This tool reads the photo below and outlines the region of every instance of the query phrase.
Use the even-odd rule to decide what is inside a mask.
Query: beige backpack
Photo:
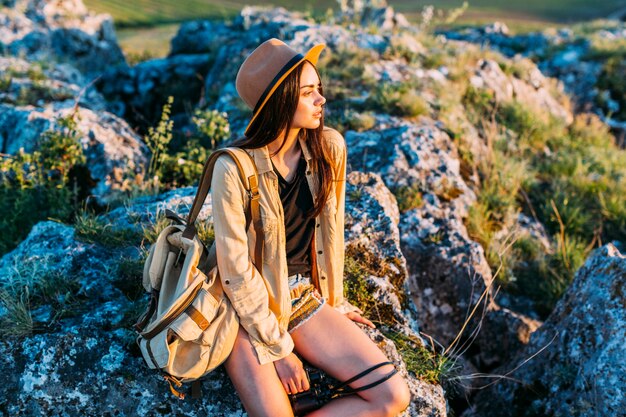
[[[143,286],[150,294],[150,303],[147,310],[135,326],[138,333],[137,342],[144,358],[150,368],[160,370],[168,383],[173,394],[183,399],[185,395],[177,390],[185,382],[196,381],[225,361],[232,349],[238,332],[239,322],[233,307],[224,292],[218,274],[214,243],[209,251],[198,237],[194,223],[209,192],[214,165],[219,156],[226,153],[236,162],[241,179],[249,195],[249,203],[246,211],[247,229],[252,221],[257,237],[255,251],[255,264],[261,267],[263,237],[260,217],[257,170],[252,157],[242,149],[226,148],[214,152],[206,162],[194,201],[186,222],[168,209],[165,215],[175,223],[165,228],[151,247],[144,267]],[[199,382],[191,385],[193,396],[199,396]]]

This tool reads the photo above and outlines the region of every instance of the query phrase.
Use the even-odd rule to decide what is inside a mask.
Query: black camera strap
[[[358,374],[342,383],[333,389],[334,397],[349,395],[369,389],[381,384],[389,379],[398,372],[396,368],[391,361],[386,361],[373,366]],[[349,387],[348,385],[367,375],[377,369],[386,365],[390,365],[394,366],[393,370],[378,380],[360,387],[356,388]]]

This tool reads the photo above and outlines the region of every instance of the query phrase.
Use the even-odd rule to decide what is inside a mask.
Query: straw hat
[[[251,125],[276,89],[289,74],[301,63],[306,59],[314,65],[318,62],[319,55],[326,45],[322,44],[316,45],[303,55],[299,53],[278,39],[272,38],[262,43],[248,56],[239,69],[236,79],[236,88],[239,95],[253,111],[253,116],[245,131],[246,135]]]

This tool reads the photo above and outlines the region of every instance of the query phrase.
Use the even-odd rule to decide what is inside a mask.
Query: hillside
[[[0,352],[8,377],[0,389],[0,415],[195,415],[242,416],[242,408],[224,371],[213,372],[203,383],[206,400],[179,402],[138,355],[132,325],[149,300],[140,283],[147,250],[166,223],[165,208],[186,215],[205,159],[217,148],[242,135],[251,115],[235,92],[234,76],[242,61],[261,39],[279,36],[299,51],[321,42],[327,46],[318,63],[327,101],[323,122],[343,134],[348,151],[345,233],[345,295],[379,327],[368,333],[394,362],[411,386],[412,404],[403,416],[500,416],[619,415],[624,408],[626,309],[624,294],[626,227],[626,84],[626,23],[607,21],[516,35],[500,22],[484,26],[441,30],[425,22],[413,24],[391,7],[374,0],[316,17],[282,8],[244,7],[230,20],[199,20],[183,23],[166,45],[166,57],[128,62],[118,42],[112,20],[89,11],[80,0],[66,0],[48,4],[35,0],[20,0],[0,8],[0,73],[0,335]],[[210,197],[200,212],[200,235],[207,244],[213,240]]]

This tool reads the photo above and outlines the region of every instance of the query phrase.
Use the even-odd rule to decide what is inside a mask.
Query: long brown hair
[[[284,131],[282,142],[277,152],[284,146],[288,133],[291,128],[300,97],[300,80],[305,61],[294,69],[276,89],[255,120],[248,130],[248,136],[237,139],[230,145],[246,149],[254,149],[263,147],[274,141]],[[301,129],[298,135],[298,139],[303,138],[306,142],[312,157],[311,168],[319,184],[318,194],[312,210],[306,214],[310,217],[314,217],[320,214],[329,195],[334,177],[330,153],[322,134],[324,124],[323,111],[319,127],[315,129]],[[320,86],[320,94],[324,95],[323,90]]]

